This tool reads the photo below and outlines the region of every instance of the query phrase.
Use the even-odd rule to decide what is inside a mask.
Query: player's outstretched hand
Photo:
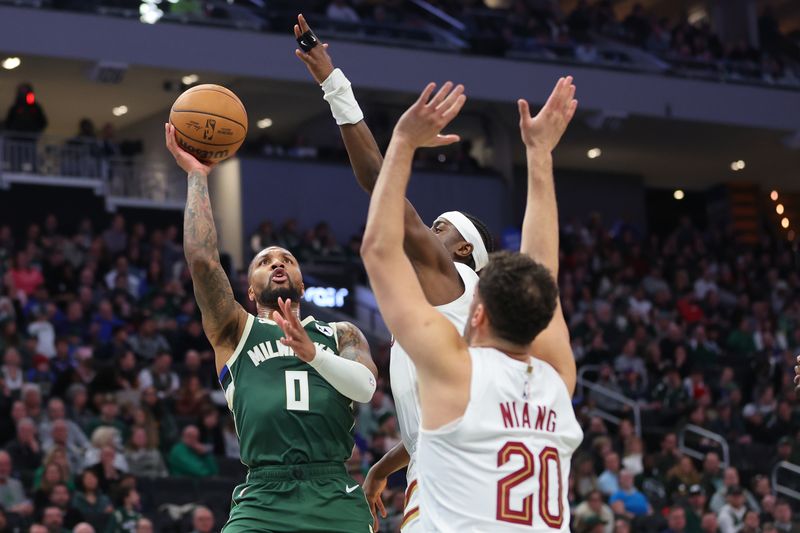
[[[531,116],[528,102],[523,99],[518,100],[518,105],[520,117],[520,127],[522,139],[527,148],[534,148],[551,151],[555,148],[575,113],[578,103],[574,98],[576,89],[572,76],[559,79],[546,103],[535,117]]]
[[[308,363],[315,358],[316,349],[308,334],[303,327],[297,315],[293,312],[291,299],[285,299],[278,297],[278,304],[280,312],[274,311],[272,314],[272,318],[284,332],[284,337],[279,341],[286,346],[292,348],[298,358]]]
[[[796,359],[795,374],[794,380],[795,388],[796,393],[800,394],[800,355],[798,355]]]
[[[334,70],[332,61],[327,51],[329,45],[326,43],[321,43],[308,52],[305,52],[299,48],[295,50],[295,54],[306,66],[318,84],[322,84]],[[298,24],[294,24],[294,34],[296,39],[299,39],[305,32],[311,30],[303,15],[299,13],[298,18]]]
[[[382,499],[381,495],[387,484],[387,478],[379,476],[375,474],[375,467],[373,466],[368,473],[363,484],[363,489],[368,504],[373,517],[373,531],[378,533],[379,529],[378,511],[382,517],[386,519],[387,515]]]
[[[410,144],[415,148],[444,146],[460,141],[459,136],[454,134],[442,135],[442,130],[458,115],[466,100],[463,85],[455,85],[448,80],[432,98],[436,83],[429,83],[421,94],[417,101],[403,114],[394,129],[394,136]]]
[[[207,176],[217,163],[208,165],[201,162],[192,155],[185,151],[178,144],[175,135],[175,128],[169,123],[165,123],[165,139],[167,148],[173,156],[178,166],[184,170],[188,174],[194,171],[198,171]]]

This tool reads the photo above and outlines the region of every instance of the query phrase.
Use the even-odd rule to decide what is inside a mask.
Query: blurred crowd
[[[671,234],[663,238],[641,233],[638,229],[618,223],[610,231],[598,220],[569,223],[562,228],[561,296],[581,374],[604,389],[579,389],[574,402],[583,422],[585,441],[573,461],[570,499],[575,503],[575,531],[693,531],[714,532],[799,531],[789,502],[778,495],[772,481],[773,467],[782,461],[800,462],[799,404],[793,390],[793,354],[800,353],[800,277],[797,272],[797,256],[787,241],[765,235],[757,246],[737,245],[736,236],[715,228],[701,231],[686,217]],[[707,430],[723,437],[728,448],[694,429]],[[793,481],[778,477],[784,485],[797,489],[797,476]],[[619,417],[619,423],[611,423],[608,415]],[[642,423],[637,429],[637,409]]]
[[[770,7],[764,8],[758,19],[760,47],[756,48],[744,41],[723,45],[706,17],[691,24],[686,13],[678,21],[648,13],[642,4],[634,4],[629,13],[621,14],[610,0],[580,0],[571,12],[563,12],[559,3],[549,0],[514,0],[499,4],[504,7],[487,8],[481,0],[429,0],[429,4],[464,23],[466,27],[465,34],[474,53],[500,55],[514,51],[532,52],[555,59],[569,56],[580,61],[595,62],[601,59],[596,43],[606,38],[634,45],[669,61],[723,65],[725,74],[761,78],[767,81],[782,79],[787,73],[784,60],[787,54],[798,60],[798,48],[781,34],[777,17]],[[421,12],[409,9],[396,0],[329,0],[312,3],[311,8],[333,20],[345,23],[359,22],[400,24],[416,27],[425,26]]]
[[[800,351],[800,286],[795,257],[787,244],[765,236],[757,247],[739,247],[732,236],[717,230],[700,231],[687,219],[663,239],[621,223],[610,228],[595,218],[562,225],[561,296],[583,377],[629,399],[579,387],[574,401],[587,438],[574,459],[569,490],[575,532],[798,531],[791,505],[776,492],[771,480],[772,467],[780,461],[800,462],[799,410],[792,388],[792,354]],[[151,496],[161,484],[204,479],[201,496],[215,478],[227,492],[241,479],[236,433],[215,378],[212,352],[202,330],[176,226],[148,230],[143,223],[116,214],[106,227],[96,227],[88,220],[67,232],[53,214],[26,226],[0,226],[0,355],[0,531],[152,531],[217,531],[226,518],[227,496],[202,506],[175,507],[161,514]],[[376,350],[375,358],[382,371],[381,385],[370,403],[359,406],[356,429],[357,447],[347,466],[359,482],[370,466],[400,440],[387,377],[386,350]],[[341,247],[324,222],[304,231],[291,219],[278,228],[265,221],[250,238],[253,251],[274,242],[295,250],[305,261],[334,256],[357,262],[358,235]],[[382,531],[397,531],[403,514],[404,477],[401,471],[390,479]],[[702,435],[681,433],[688,423],[724,437],[730,452]],[[695,451],[691,457],[682,452],[681,443]],[[233,287],[241,296],[241,278]]]

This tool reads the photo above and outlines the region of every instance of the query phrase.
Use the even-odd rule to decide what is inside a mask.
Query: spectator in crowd
[[[89,441],[86,435],[77,423],[67,418],[67,410],[62,398],[53,397],[48,401],[47,408],[47,417],[39,426],[39,434],[45,436],[50,435],[53,425],[60,420],[64,423],[67,429],[67,441],[69,446],[78,450],[82,450],[89,446]],[[44,442],[46,448],[48,443],[46,438]]]
[[[208,403],[209,399],[208,389],[202,387],[200,380],[197,376],[187,376],[180,388],[177,392],[175,400],[175,411],[178,416],[196,418],[200,415],[204,406]]]
[[[152,478],[166,477],[168,473],[162,457],[159,451],[154,447],[148,445],[147,430],[143,427],[135,427],[132,432],[128,448],[125,455],[129,466],[129,472],[137,477]]]
[[[44,413],[42,409],[42,399],[40,387],[34,384],[26,383],[21,390],[21,398],[25,406],[29,418],[38,425],[40,423],[44,420]]]
[[[73,528],[73,533],[96,533],[94,527],[90,524],[86,522],[82,522],[75,525],[74,530]]]
[[[170,354],[170,346],[166,339],[157,329],[155,320],[151,317],[146,317],[141,323],[137,334],[132,336],[129,340],[130,345],[138,357],[143,360],[149,362],[154,361],[159,356]]]
[[[210,509],[204,506],[198,506],[193,510],[192,519],[193,529],[191,533],[212,533],[214,530],[214,516]]]
[[[123,279],[122,285],[128,292],[133,299],[138,299],[140,296],[140,289],[141,281],[139,277],[130,271],[127,257],[124,255],[120,255],[115,262],[115,268],[108,272],[104,279],[109,289],[115,289],[119,286],[118,279]]]
[[[708,512],[703,515],[701,523],[701,533],[720,533],[719,524],[717,516],[714,512]]]
[[[37,386],[44,395],[49,395],[55,382],[55,375],[50,369],[50,361],[45,355],[37,354],[32,357],[32,368],[27,373],[25,377],[28,384]]]
[[[142,517],[135,523],[135,533],[154,533],[154,527],[152,521],[146,518]]]
[[[267,247],[278,242],[278,238],[273,229],[272,222],[265,220],[260,223],[257,230],[252,235],[250,239],[250,244],[252,256],[254,256]]]
[[[94,416],[88,408],[88,392],[86,386],[80,383],[76,383],[69,386],[66,396],[69,402],[68,413],[69,418],[78,425],[85,434],[85,429],[92,423]]]
[[[210,453],[210,447],[199,440],[199,431],[196,426],[190,425],[183,429],[181,441],[175,444],[170,452],[168,461],[170,470],[173,476],[202,477],[216,475],[218,471],[216,460]]]
[[[31,418],[22,418],[17,425],[17,436],[6,448],[11,458],[12,463],[16,468],[23,483],[28,484],[32,479],[34,471],[40,467],[43,455],[42,450],[36,435],[36,426]]]
[[[676,465],[671,468],[666,474],[667,484],[667,489],[670,494],[678,492],[681,487],[690,487],[701,482],[701,477],[695,466],[693,460],[687,456],[682,456]]]
[[[200,438],[202,442],[212,447],[213,452],[215,456],[225,456],[225,440],[223,427],[220,424],[220,411],[216,408],[208,403],[203,409],[199,418],[199,422]]]
[[[112,493],[122,479],[125,471],[121,467],[118,461],[124,461],[124,456],[118,454],[116,448],[111,444],[105,444],[100,451],[100,461],[89,468],[97,475],[100,487],[105,493]]]
[[[17,86],[15,101],[8,110],[5,122],[5,129],[12,132],[16,132],[32,134],[39,134],[46,129],[48,122],[41,105],[37,102],[33,88],[30,83],[22,83]]]
[[[745,515],[742,527],[739,529],[739,533],[761,533],[759,516],[757,512],[750,510],[749,509]]]
[[[144,369],[140,372],[138,381],[140,389],[154,388],[157,394],[160,399],[172,398],[176,394],[180,387],[180,381],[177,375],[172,369],[172,357],[169,351],[165,350],[158,353],[157,357],[155,357],[151,366]]]
[[[346,0],[332,0],[327,9],[326,14],[328,18],[338,21],[356,23],[360,21],[360,18],[354,9],[347,4]]]
[[[82,512],[70,504],[71,500],[70,490],[65,483],[58,483],[51,488],[48,502],[50,507],[55,507],[61,511],[63,527],[67,529],[74,529],[74,526],[84,520],[84,516]]]
[[[612,504],[617,501],[623,502],[625,511],[635,516],[642,516],[650,514],[652,510],[646,498],[634,485],[634,477],[632,473],[626,470],[619,471],[619,489],[610,497],[609,502]]]
[[[102,238],[105,248],[110,255],[116,256],[127,249],[128,241],[128,235],[126,229],[126,223],[125,218],[121,215],[117,213],[112,220],[111,226],[103,233]]]
[[[791,505],[785,500],[779,500],[775,505],[773,526],[775,526],[776,530],[782,533],[796,533],[800,528],[797,523],[793,521],[792,516],[793,515]]]
[[[6,511],[18,514],[22,516],[30,516],[33,512],[33,505],[27,497],[23,485],[19,480],[12,477],[12,463],[11,456],[5,451],[0,451],[0,507]]]
[[[30,311],[34,319],[29,325],[27,332],[29,336],[36,339],[36,353],[44,356],[49,359],[55,356],[55,340],[56,336],[55,329],[48,319],[47,311],[41,306],[36,306]]]
[[[748,511],[745,501],[744,490],[738,485],[734,485],[727,488],[726,495],[727,502],[719,509],[718,516],[719,528],[721,533],[738,533],[742,528],[745,516]]]
[[[98,449],[106,442],[98,443],[98,439],[104,442],[108,433],[95,434],[99,429],[110,428],[116,431],[116,439],[120,439],[124,440],[129,428],[120,418],[119,406],[115,397],[109,394],[100,399],[100,411],[99,415],[91,420],[87,427],[87,433],[92,436],[91,441],[93,448]],[[87,464],[92,464],[97,461],[87,457]],[[116,440],[117,444],[121,443],[121,440]]]
[[[620,488],[619,482],[620,468],[620,462],[619,455],[614,452],[608,452],[604,458],[604,464],[605,468],[598,478],[598,488],[605,495],[610,496],[618,492]]]
[[[577,506],[573,514],[574,519],[573,526],[576,531],[584,531],[588,526],[591,518],[599,518],[603,526],[602,533],[613,533],[613,528],[614,514],[610,507],[605,503],[601,491],[594,490],[589,493],[584,501]]]
[[[45,453],[49,453],[56,449],[63,451],[66,455],[69,466],[71,471],[76,472],[81,470],[83,466],[83,450],[71,445],[68,439],[68,427],[65,420],[56,420],[51,426],[51,431],[48,439],[43,446]]]
[[[669,510],[668,519],[668,527],[663,533],[685,533],[687,530],[687,522],[684,509],[678,506],[674,506]]]
[[[684,506],[686,527],[687,531],[701,531],[702,518],[706,510],[706,506],[707,500],[705,491],[700,484],[694,484],[689,487],[687,500]]]
[[[112,514],[106,529],[106,533],[126,533],[136,529],[139,521],[142,517],[139,511],[140,505],[140,496],[137,490],[132,487],[125,487],[120,489],[117,499],[117,506]]]
[[[41,522],[48,533],[61,533],[65,531],[64,514],[62,510],[55,506],[48,506],[43,510]]]
[[[46,128],[48,123],[46,116],[36,97],[35,93],[31,84],[26,82],[18,85],[15,98],[7,113],[4,125],[4,129],[11,133],[10,138],[18,147],[19,158],[12,159],[11,170],[31,172],[36,170],[36,147],[37,139]]]
[[[574,474],[574,487],[577,494],[581,500],[589,497],[590,493],[598,488],[597,481],[597,477],[595,473],[592,458],[588,456],[583,457],[575,460],[576,467]]]
[[[10,347],[5,350],[1,372],[4,386],[8,388],[11,393],[20,392],[24,381],[24,373],[22,367],[22,361],[19,352],[16,348]]]
[[[749,490],[743,488],[740,484],[740,477],[738,471],[735,467],[729,467],[724,470],[723,486],[718,489],[709,503],[710,510],[719,513],[728,500],[728,492],[734,487],[741,490],[747,505],[754,509],[758,508],[758,504],[756,500]]]
[[[78,489],[75,493],[72,500],[72,506],[82,513],[85,516],[94,516],[111,513],[113,509],[111,501],[107,495],[102,492],[99,485],[99,478],[93,469],[86,469],[81,474]]]

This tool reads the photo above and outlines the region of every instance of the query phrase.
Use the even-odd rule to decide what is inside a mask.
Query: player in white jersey
[[[456,211],[442,213],[430,227],[426,226],[410,202],[406,201],[404,215],[404,247],[413,265],[428,302],[452,322],[459,331],[464,331],[474,288],[478,280],[477,272],[485,265],[493,248],[491,233],[482,222],[473,216]],[[301,47],[296,53],[322,88],[338,125],[359,185],[371,194],[375,185],[383,159],[353,93],[350,82],[339,69],[335,69],[328,53],[328,46],[319,42],[301,14],[293,31]],[[414,366],[399,344],[393,343],[390,362],[390,379],[402,441],[386,454],[370,471],[364,483],[364,490],[375,518],[374,528],[378,530],[377,511],[385,516],[381,496],[389,475],[407,466],[407,484],[403,531],[410,533],[418,518],[418,501],[415,454],[419,423],[419,407]],[[428,147],[443,146],[460,140],[457,135],[439,135],[429,140]]]
[[[472,305],[465,338],[427,302],[403,248],[403,201],[415,150],[436,136],[464,105],[463,87],[447,85],[434,96],[432,83],[398,122],[371,202],[362,255],[383,316],[399,343],[406,349],[417,367],[422,421],[418,444],[422,531],[569,531],[566,492],[570,457],[583,437],[571,407],[568,377],[529,355],[532,340],[551,323],[558,293],[548,269],[522,254],[497,254],[482,272]],[[559,112],[569,121],[576,105],[570,97],[550,99],[560,101]],[[564,339],[551,334],[551,346],[557,348],[559,359],[565,355]],[[554,94],[565,91],[561,80]],[[537,119],[527,116],[527,121],[536,126]]]

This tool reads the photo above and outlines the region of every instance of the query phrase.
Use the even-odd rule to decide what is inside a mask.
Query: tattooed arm
[[[215,351],[217,371],[220,372],[232,354],[243,331],[247,313],[235,300],[229,280],[221,265],[217,244],[217,235],[213,217],[208,189],[208,174],[212,167],[203,164],[178,146],[175,139],[173,126],[166,124],[165,129],[167,147],[180,167],[188,173],[187,201],[184,216],[184,252],[193,282],[195,296],[202,315],[203,328]]]
[[[339,322],[334,325],[336,329],[340,357],[363,364],[377,379],[378,375],[377,367],[372,359],[370,349],[367,340],[364,335],[354,324],[347,322]]]

